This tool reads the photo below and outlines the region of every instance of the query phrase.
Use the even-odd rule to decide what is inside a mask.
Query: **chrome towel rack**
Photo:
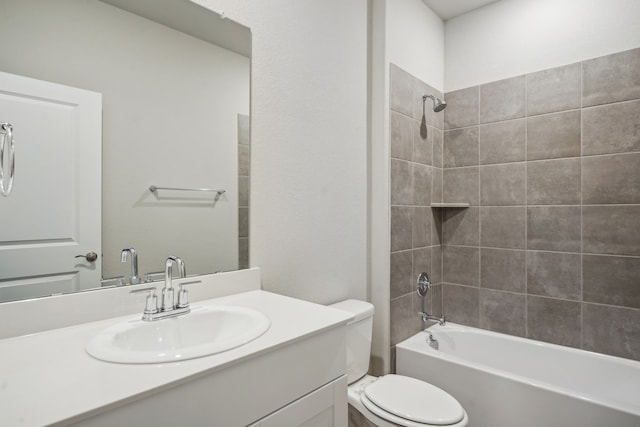
[[[226,192],[226,190],[222,189],[195,188],[188,188],[166,187],[160,187],[152,184],[149,188],[149,192],[155,193],[159,190],[185,191],[211,192],[214,192],[220,195]]]
[[[9,123],[0,123],[0,133],[1,137],[0,148],[0,194],[6,197],[10,195],[12,190],[15,172],[15,148],[13,134],[13,126]],[[8,151],[9,158],[7,164],[8,171],[5,171],[5,153]],[[8,172],[8,178],[5,183],[5,177]]]

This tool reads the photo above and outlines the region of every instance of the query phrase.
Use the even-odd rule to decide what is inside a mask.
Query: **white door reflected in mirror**
[[[101,164],[102,98],[101,94],[72,87],[0,72],[0,120],[11,121],[17,145],[16,173],[19,180],[14,184],[11,196],[0,198],[3,225],[0,229],[0,302],[5,301],[81,290],[84,283],[99,283],[101,276],[101,261],[99,256],[76,258],[78,254],[94,253],[101,248]]]

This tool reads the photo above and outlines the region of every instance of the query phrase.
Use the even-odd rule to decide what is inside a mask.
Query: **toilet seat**
[[[366,386],[360,396],[360,400],[365,407],[374,414],[395,424],[407,427],[445,426],[455,425],[466,419],[466,413],[458,401],[445,391],[428,383],[409,377],[390,374],[380,378]]]

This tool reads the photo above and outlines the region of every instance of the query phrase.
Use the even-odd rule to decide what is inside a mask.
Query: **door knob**
[[[85,255],[76,255],[75,258],[85,258],[87,261],[92,262],[96,261],[98,257],[97,253],[96,253],[92,251],[90,252],[89,252]]]

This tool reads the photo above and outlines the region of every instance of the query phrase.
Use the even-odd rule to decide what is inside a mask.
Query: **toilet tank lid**
[[[349,299],[335,303],[330,305],[330,307],[341,310],[346,311],[354,315],[354,318],[348,323],[351,323],[359,321],[369,317],[372,317],[374,312],[374,307],[371,303],[363,301],[353,299]]]

